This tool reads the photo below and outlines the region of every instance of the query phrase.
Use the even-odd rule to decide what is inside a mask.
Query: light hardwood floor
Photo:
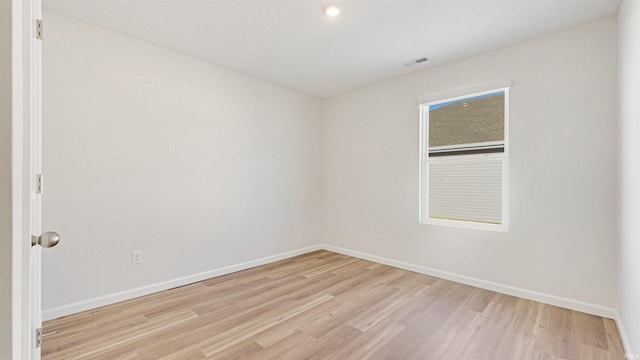
[[[44,324],[43,359],[296,359],[483,359],[581,359],[625,359],[616,325],[612,320],[522,299],[325,251],[312,253],[97,309],[49,321]]]

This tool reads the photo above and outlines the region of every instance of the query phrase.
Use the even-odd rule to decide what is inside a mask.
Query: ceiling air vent
[[[418,64],[421,64],[427,62],[429,59],[425,57],[422,57],[406,63],[403,65],[408,66],[410,66]]]

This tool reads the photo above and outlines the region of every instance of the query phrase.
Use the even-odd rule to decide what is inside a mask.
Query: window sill
[[[420,220],[421,224],[435,225],[439,225],[453,227],[471,229],[484,230],[502,232],[508,232],[508,228],[507,224],[496,224],[484,223],[468,221],[450,220],[442,219],[435,219],[429,218],[426,220]]]

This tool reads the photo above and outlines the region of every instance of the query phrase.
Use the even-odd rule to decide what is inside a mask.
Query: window
[[[420,105],[421,121],[420,200],[420,222],[425,223],[503,231],[507,231],[508,149],[508,105],[509,87],[501,87],[496,89],[426,102]]]

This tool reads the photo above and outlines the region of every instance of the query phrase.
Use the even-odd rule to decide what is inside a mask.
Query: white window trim
[[[509,153],[509,98],[510,80],[506,86],[478,92],[471,92],[453,97],[441,98],[437,100],[420,103],[420,133],[419,166],[419,223],[425,224],[449,226],[453,227],[507,232],[509,223]],[[428,197],[424,200],[425,186],[428,191],[428,162],[453,161],[467,159],[487,158],[503,158],[502,209],[502,224],[495,224],[457,220],[429,218],[429,212]],[[495,153],[464,155],[455,155],[455,158],[442,156],[438,157],[429,157],[428,137],[429,133],[429,106],[476,96],[499,92],[504,90],[505,98],[504,141],[504,153]],[[431,150],[452,149],[450,146],[432,147]],[[485,145],[496,145],[503,142],[493,142]],[[463,144],[468,146],[477,144]]]
[[[459,150],[480,149],[486,149],[503,148],[505,143],[502,141],[489,141],[491,142],[471,143],[454,145],[434,146],[428,148],[429,153],[434,153],[447,152]]]

